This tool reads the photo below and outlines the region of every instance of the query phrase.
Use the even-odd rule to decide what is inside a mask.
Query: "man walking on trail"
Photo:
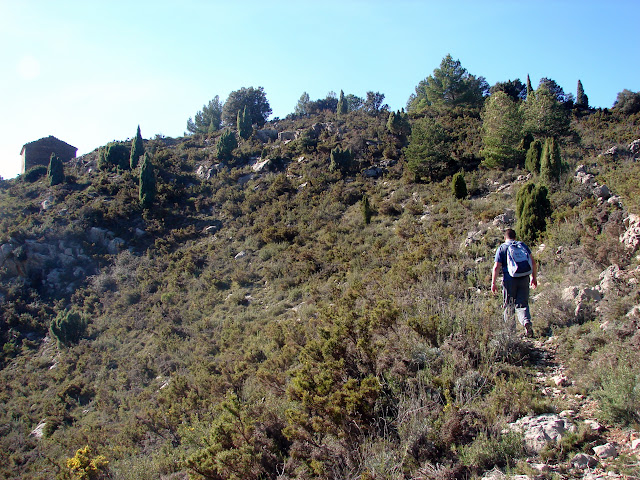
[[[524,327],[526,337],[533,337],[533,332],[529,307],[529,287],[536,288],[537,284],[537,265],[528,246],[522,242],[516,241],[516,232],[511,228],[505,230],[504,237],[505,242],[498,247],[495,256],[495,261],[492,274],[491,292],[497,293],[497,279],[499,271],[502,270],[503,278],[502,286],[504,302],[504,311],[503,315],[505,324],[508,328],[512,325],[514,314],[516,314],[518,320]]]

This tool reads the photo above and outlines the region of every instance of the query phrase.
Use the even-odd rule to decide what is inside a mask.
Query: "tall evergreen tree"
[[[63,164],[59,157],[55,153],[51,153],[50,159],[47,171],[47,175],[50,187],[64,182],[64,169]]]
[[[457,169],[452,156],[452,139],[442,125],[432,118],[426,117],[419,120],[413,125],[409,143],[406,149],[407,167],[414,175],[417,180],[428,178],[432,180],[439,180],[452,173]]]
[[[344,93],[341,89],[338,102],[337,109],[337,114],[339,115],[343,115],[347,113],[348,113],[348,103],[345,97]]]
[[[546,182],[558,181],[562,170],[562,164],[559,146],[555,138],[546,138],[542,151],[540,162],[540,175]]]
[[[546,231],[546,220],[551,214],[551,204],[548,198],[548,189],[544,186],[537,186],[533,183],[529,182],[522,187],[518,192],[516,196],[516,214],[517,218],[516,229],[517,234],[520,239],[527,243],[532,244]]]
[[[484,157],[483,164],[490,168],[506,168],[513,167],[522,161],[524,153],[520,148],[520,143],[522,139],[523,121],[522,114],[516,102],[506,92],[498,91],[489,97],[485,104],[482,114],[483,148],[480,153]]]
[[[238,111],[237,118],[237,125],[238,133],[241,138],[246,140],[250,138],[252,134],[252,130],[251,117],[246,105],[242,112]]]
[[[542,141],[536,138],[530,145],[526,155],[525,164],[525,168],[530,172],[535,174],[540,173],[540,165],[543,146]]]
[[[442,61],[439,68],[434,69],[433,74],[420,82],[408,101],[407,106],[408,112],[420,111],[430,106],[452,107],[462,105],[480,107],[483,103],[485,94],[489,91],[489,87],[484,77],[476,77],[468,73],[466,69],[462,67],[459,60],[453,60],[452,55],[447,55]]]
[[[295,107],[294,112],[295,115],[300,115],[302,116],[310,114],[310,103],[311,103],[309,94],[307,92],[303,92]]]
[[[235,125],[237,120],[237,113],[243,111],[246,105],[251,119],[251,124],[257,124],[259,128],[265,124],[267,119],[272,112],[263,87],[253,88],[255,87],[243,88],[230,93],[222,109],[222,119],[225,125],[230,127]]]
[[[223,106],[217,94],[208,104],[203,106],[202,110],[197,112],[195,116],[195,121],[191,118],[188,119],[187,126],[187,130],[192,134],[200,133],[199,134],[211,133],[210,130],[216,131],[220,129],[222,118]]]
[[[149,209],[155,199],[156,193],[156,179],[154,169],[148,153],[144,153],[140,167],[139,182],[139,200],[143,208]]]
[[[535,93],[532,87],[529,74],[527,75],[526,92],[526,99],[527,101],[532,100],[535,98]]]
[[[222,134],[218,140],[216,148],[217,157],[221,160],[230,161],[233,157],[233,150],[238,147],[238,143],[234,132],[230,129],[226,129]]]
[[[549,89],[547,83],[541,83],[540,87],[536,91],[532,99],[528,99],[521,107],[524,115],[524,132],[529,133],[538,138],[543,137],[558,137],[568,134],[570,123],[570,113],[557,99],[557,95]]]
[[[387,127],[388,131],[392,134],[400,137],[404,137],[408,136],[411,132],[411,127],[408,116],[403,110],[395,112],[390,112],[387,123]]]
[[[576,101],[576,105],[583,108],[589,108],[589,102],[588,97],[585,93],[583,87],[583,86],[580,80],[578,80],[577,89]]]
[[[143,140],[141,136],[140,126],[138,124],[136,136],[133,142],[131,150],[130,159],[130,168],[133,169],[137,168],[139,159],[144,153],[144,147]]]
[[[329,171],[334,172],[339,171],[343,173],[347,173],[351,168],[353,160],[353,156],[350,149],[342,149],[338,146],[331,150],[330,156],[330,160]]]
[[[369,197],[365,193],[362,198],[361,202],[361,206],[363,215],[363,218],[365,222],[365,224],[370,224],[371,219],[373,212],[373,211],[370,205]]]

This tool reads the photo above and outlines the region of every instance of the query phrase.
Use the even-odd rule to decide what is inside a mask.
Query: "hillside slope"
[[[138,203],[138,178],[133,170],[97,170],[97,150],[66,169],[67,182],[53,187],[35,173],[1,183],[0,194],[2,343],[0,471],[5,478],[113,478],[124,479],[187,478],[460,478],[478,476],[494,468],[532,475],[532,464],[550,462],[557,470],[535,474],[573,476],[572,455],[611,439],[629,438],[639,419],[638,396],[638,248],[620,242],[638,210],[640,168],[628,146],[638,135],[638,117],[597,113],[573,117],[572,134],[564,138],[563,153],[569,168],[549,188],[553,210],[541,243],[533,249],[540,263],[540,285],[533,298],[535,342],[502,325],[500,303],[489,291],[493,255],[502,238],[502,228],[515,222],[516,193],[528,181],[542,181],[522,169],[480,169],[478,116],[451,117],[450,128],[457,133],[456,158],[464,160],[469,197],[458,201],[451,192],[450,179],[420,183],[408,171],[402,140],[388,132],[385,115],[353,113],[340,119],[329,113],[266,124],[267,135],[241,142],[231,162],[219,162],[215,152],[216,135],[145,141],[155,164],[158,188],[155,206],[145,211]],[[506,427],[524,417],[572,410],[576,431],[557,447],[532,452],[520,434]],[[344,172],[330,169],[330,153],[337,145],[354,152],[355,164]],[[640,475],[636,456],[599,464],[624,474]],[[591,430],[581,409],[587,402],[602,427]],[[562,371],[550,371],[540,387],[535,380],[548,367],[544,359],[562,364]],[[373,213],[368,224],[363,213],[362,196],[368,197]],[[66,338],[50,330],[51,321],[68,329]],[[606,185],[614,195],[610,201],[593,184]]]

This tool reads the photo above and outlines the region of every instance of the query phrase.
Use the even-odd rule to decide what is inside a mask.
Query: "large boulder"
[[[626,218],[624,220],[625,231],[620,237],[620,242],[624,244],[625,248],[633,252],[637,251],[640,246],[640,216],[635,214],[631,214]]]
[[[640,153],[640,139],[636,139],[627,146],[627,147],[631,153],[635,155],[635,154]]]
[[[525,448],[534,453],[539,453],[548,443],[556,443],[568,433],[577,431],[575,425],[568,419],[555,414],[545,414],[541,415],[524,417],[508,425],[511,430],[522,433],[524,437]]]

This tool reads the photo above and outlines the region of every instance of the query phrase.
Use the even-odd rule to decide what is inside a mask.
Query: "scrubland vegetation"
[[[559,354],[577,379],[575,391],[600,399],[600,420],[624,427],[640,422],[637,324],[625,314],[640,301],[637,288],[622,287],[578,320],[560,293],[565,286],[597,283],[600,272],[613,263],[631,271],[638,262],[619,242],[625,215],[638,211],[640,168],[626,145],[640,136],[640,116],[631,91],[619,98],[624,103],[610,110],[590,109],[580,82],[577,103],[549,78],[536,91],[517,80],[490,86],[449,58],[416,88],[405,112],[389,112],[380,94],[330,96],[314,102],[305,94],[289,117],[266,122],[271,111],[262,88],[236,91],[228,108],[216,97],[188,123],[191,136],[175,139],[158,137],[144,142],[126,141],[101,148],[74,166],[66,164],[63,183],[49,182],[41,167],[0,185],[0,243],[15,246],[1,273],[0,472],[4,478],[231,479],[375,479],[472,478],[496,466],[518,473],[527,454],[517,433],[504,433],[505,424],[528,414],[560,411],[567,406],[543,396],[534,386],[536,352],[531,342],[503,324],[499,299],[489,290],[493,253],[502,240],[502,225],[493,220],[510,210],[517,211],[519,233],[530,241],[540,265],[540,285],[532,305],[536,336],[561,338]],[[37,271],[10,272],[10,262],[28,267],[30,241],[47,244],[76,242],[87,256],[86,278],[71,289],[55,287],[48,275],[56,259],[45,259]],[[621,204],[600,201],[573,177],[580,163],[621,199]],[[125,241],[115,253],[86,235],[95,226]],[[300,133],[291,141],[257,138],[261,127]],[[453,79],[456,90],[442,89],[441,76]],[[268,168],[255,172],[254,164],[269,159]],[[538,209],[543,195],[551,207]],[[254,128],[247,134],[248,115]],[[602,154],[615,145],[616,154]],[[63,286],[77,279],[60,279]]]

